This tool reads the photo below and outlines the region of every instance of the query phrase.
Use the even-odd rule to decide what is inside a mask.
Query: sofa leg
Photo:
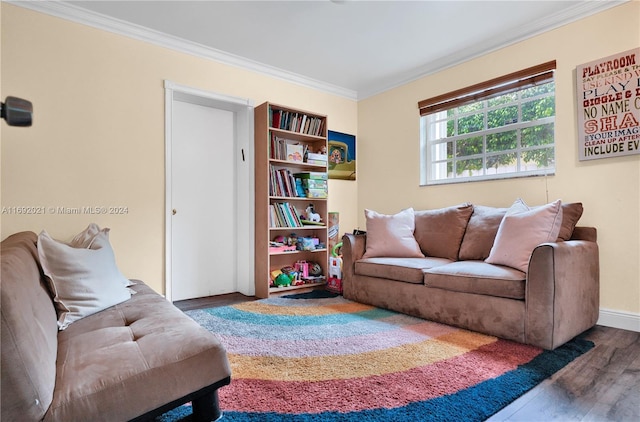
[[[218,395],[217,389],[192,401],[193,422],[209,422],[216,421],[221,418],[222,412],[219,406]]]

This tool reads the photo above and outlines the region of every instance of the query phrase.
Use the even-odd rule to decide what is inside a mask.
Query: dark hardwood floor
[[[594,348],[580,357],[490,418],[490,422],[511,421],[533,421],[537,422],[556,421],[599,421],[634,422],[640,421],[640,333],[636,332],[601,326],[597,326],[587,332],[586,338],[596,343]],[[237,293],[225,295],[174,302],[176,306],[184,311],[189,310],[222,306],[257,299]]]
[[[231,293],[222,295],[191,299],[173,302],[174,305],[184,312],[185,311],[208,308],[226,306],[247,301],[257,300],[252,296],[248,296],[238,293]]]

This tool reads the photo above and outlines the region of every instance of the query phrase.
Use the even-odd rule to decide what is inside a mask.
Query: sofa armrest
[[[353,276],[356,262],[363,257],[366,247],[366,234],[358,235],[347,233],[342,237],[342,248],[341,248],[343,264],[342,265],[343,287]]]
[[[526,303],[525,332],[526,343],[532,344],[548,349],[554,349],[586,330],[594,326],[598,319],[599,313],[599,250],[596,242],[584,240],[570,240],[570,241],[542,244],[535,248],[530,259],[527,277],[525,299]]]
[[[592,227],[583,227],[577,226],[579,227],[575,227],[570,240],[585,240],[593,242],[597,242],[597,232],[596,228]]]

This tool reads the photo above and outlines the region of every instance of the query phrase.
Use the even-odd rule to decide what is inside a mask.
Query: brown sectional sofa
[[[343,295],[348,299],[455,326],[553,350],[596,324],[599,313],[599,256],[595,227],[574,227],[582,212],[582,204],[563,204],[564,217],[558,240],[539,244],[532,252],[525,272],[515,268],[485,262],[507,209],[465,204],[438,210],[415,211],[415,236],[425,257],[392,257],[382,256],[366,257],[367,233],[359,235],[345,234],[343,238]]]
[[[131,288],[136,292],[129,300],[76,321],[63,331],[58,331],[56,312],[38,258],[36,233],[24,232],[7,237],[2,243],[1,270],[1,347],[1,421],[106,421],[149,420],[181,404],[192,401],[195,421],[216,420],[220,415],[217,400],[217,388],[229,384],[231,373],[225,349],[213,334],[200,326],[139,280]]]

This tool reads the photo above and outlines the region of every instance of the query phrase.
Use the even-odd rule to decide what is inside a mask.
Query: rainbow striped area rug
[[[452,327],[349,301],[340,296],[308,299],[303,295],[258,300],[225,307],[186,312],[196,321],[218,335],[227,348],[232,370],[232,383],[218,391],[225,421],[407,421],[481,421],[490,416],[591,348],[594,344],[579,337],[553,352]],[[161,421],[188,420],[189,408],[184,406],[162,416]]]

